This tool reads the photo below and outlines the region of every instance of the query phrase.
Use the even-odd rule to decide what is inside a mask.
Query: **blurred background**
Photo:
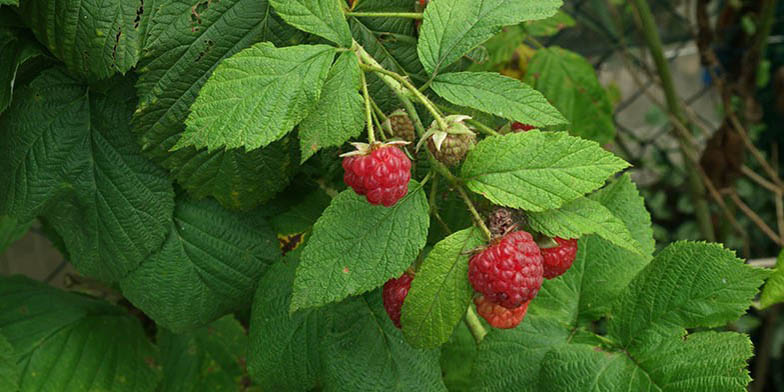
[[[606,119],[591,113],[578,121],[616,129],[604,146],[633,163],[632,174],[642,192],[652,216],[657,244],[661,247],[679,239],[721,241],[755,265],[772,267],[784,243],[784,182],[779,178],[784,126],[784,1],[768,0],[648,0],[662,45],[660,52],[670,75],[664,75],[662,64],[658,63],[644,22],[630,0],[565,0],[563,11],[548,25],[538,24],[536,34],[506,37],[501,48],[487,46],[493,64],[482,66],[525,79],[529,60],[540,46],[558,46],[584,56],[592,66],[611,107]],[[90,286],[79,278],[36,221],[29,230],[0,219],[0,274],[24,274],[60,287]],[[729,328],[751,334],[757,353],[751,364],[752,391],[784,391],[784,318],[779,305],[763,310],[754,309]],[[563,83],[582,83],[577,76]]]

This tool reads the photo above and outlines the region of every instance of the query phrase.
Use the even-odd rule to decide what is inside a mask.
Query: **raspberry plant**
[[[504,56],[504,38],[549,33],[562,0],[268,0],[183,0],[86,2],[42,0],[2,0],[0,10],[0,82],[0,214],[4,231],[16,236],[37,219],[79,273],[101,282],[101,295],[65,292],[22,277],[0,277],[0,390],[114,391],[251,390],[387,390],[580,391],[584,390],[743,391],[750,379],[745,366],[753,351],[748,335],[716,329],[744,314],[768,273],[748,266],[719,244],[680,241],[655,254],[650,215],[625,169],[630,165],[600,146],[614,137],[609,100],[584,58],[560,48],[538,48],[521,80],[486,70]],[[525,253],[559,245],[552,238],[579,239],[574,260],[560,261],[564,274],[543,282],[537,296],[505,314],[502,306],[474,293],[469,277],[469,260],[507,233],[532,232]],[[339,156],[351,152],[350,141],[369,148],[345,159],[367,158],[386,140],[395,158],[356,170]],[[388,318],[382,299],[382,285],[405,274],[414,276],[406,295],[386,304],[399,319],[400,329]],[[381,183],[402,191],[371,204],[369,192]],[[486,225],[498,207],[506,207],[504,221]],[[531,270],[542,275],[541,257],[530,257]],[[448,141],[447,158],[429,137]],[[396,147],[399,138],[430,148]],[[464,130],[449,136],[455,118]]]

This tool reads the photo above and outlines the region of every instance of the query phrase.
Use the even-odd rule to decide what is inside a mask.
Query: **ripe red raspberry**
[[[551,248],[540,248],[543,260],[543,274],[545,278],[552,279],[565,273],[571,266],[576,256],[578,245],[576,239],[564,239],[556,237],[554,239],[559,245]]]
[[[358,149],[357,151],[344,155],[343,166],[345,171],[344,182],[354,190],[357,194],[366,196],[369,203],[376,205],[392,206],[406,194],[411,176],[410,172],[411,162],[404,152],[393,145],[376,143],[370,146],[360,143],[355,143]]]
[[[386,128],[394,138],[396,137],[408,142],[413,142],[415,139],[415,128],[413,122],[407,114],[405,110],[401,109],[395,111],[388,116],[388,121],[386,124]]]
[[[401,328],[400,319],[402,306],[410,288],[413,277],[405,273],[399,278],[395,279],[391,279],[384,284],[382,295],[384,307],[393,323],[397,328]]]
[[[537,127],[528,124],[524,124],[519,122],[513,122],[511,126],[512,131],[515,132],[519,132],[521,131],[526,132],[534,129]]]
[[[508,234],[484,250],[474,255],[469,262],[469,280],[476,291],[484,295],[489,300],[509,309],[513,309],[534,298],[541,287],[543,275],[542,257],[538,246],[529,232],[517,231]]]
[[[478,314],[484,318],[490,325],[496,328],[505,329],[515,328],[523,319],[526,313],[530,300],[518,307],[513,309],[508,309],[502,306],[492,302],[480,295],[474,299]]]

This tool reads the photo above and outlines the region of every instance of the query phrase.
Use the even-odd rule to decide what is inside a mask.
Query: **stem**
[[[483,219],[474,206],[473,203],[463,188],[463,187],[458,185],[456,188],[460,196],[463,200],[471,213],[478,227],[481,229],[487,240],[492,240],[492,234],[488,228],[485,224]]]
[[[469,119],[465,121],[479,130],[489,135],[494,136],[500,136],[502,135],[493,129],[474,119]]]
[[[365,104],[366,117],[368,132],[368,142],[372,145],[375,141],[374,128],[371,109],[370,98],[367,85],[366,77],[364,71],[359,75],[361,75],[362,90],[364,98]]]
[[[382,123],[387,121],[388,117],[385,114],[380,108],[375,101],[371,97],[371,104],[379,119]]]
[[[361,17],[386,17],[390,18],[394,17],[399,18],[405,18],[421,20],[423,19],[423,13],[409,12],[346,12],[345,14],[346,16]]]
[[[658,32],[656,23],[646,0],[632,0],[632,4],[636,8],[639,19],[640,28],[655,64],[661,81],[662,88],[665,94],[668,108],[675,118],[684,124],[689,124],[685,116],[676,93],[673,80],[668,63],[664,56],[661,40]],[[696,168],[689,160],[685,159],[691,197],[694,204],[696,216],[702,237],[709,242],[715,241],[715,235],[704,185]],[[697,154],[685,135],[678,133],[680,147],[685,157]]]
[[[356,52],[358,57],[360,61],[360,65],[364,64],[383,69],[383,66],[379,63],[355,40],[353,44],[352,49]],[[401,93],[405,95],[407,91],[397,80],[387,75],[381,74],[379,75],[383,82],[389,86],[396,94]]]
[[[366,65],[361,65],[362,68],[366,70],[378,73],[391,77],[397,81],[412,93],[428,110],[433,116],[442,130],[447,130],[448,126],[446,122],[439,111],[429,99],[404,77],[394,72],[386,70],[387,69]]]
[[[472,306],[469,305],[464,321],[469,330],[473,336],[475,340],[477,345],[479,345],[483,339],[487,332],[479,319]]]

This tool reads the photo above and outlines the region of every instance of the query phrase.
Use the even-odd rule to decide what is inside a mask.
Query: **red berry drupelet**
[[[407,274],[403,274],[400,278],[395,279],[391,279],[384,284],[382,294],[384,307],[386,311],[393,323],[397,328],[401,328],[400,319],[402,306],[410,288],[413,277]]]
[[[516,231],[506,235],[484,250],[472,257],[469,263],[469,279],[475,291],[482,294],[489,300],[509,309],[514,309],[535,297],[541,286],[543,278],[543,271],[542,258],[539,248],[530,233],[523,231]]]
[[[578,248],[578,244],[576,239],[564,239],[556,237],[554,239],[559,245],[551,248],[540,248],[543,259],[543,263],[544,277],[548,279],[552,279],[565,273],[571,266],[576,256]]]
[[[511,124],[511,128],[513,132],[526,132],[535,129],[536,127],[531,125],[518,122],[514,122]]]
[[[370,204],[381,205],[388,207],[392,206],[406,194],[411,176],[411,161],[401,149],[393,145],[377,143],[365,148],[369,151],[363,151],[363,147],[359,147],[358,153],[345,157],[342,164],[345,171],[344,182],[360,195],[364,195]]]
[[[509,309],[488,300],[483,296],[480,295],[474,299],[478,314],[486,320],[489,324],[495,328],[504,329],[509,329],[514,328],[521,323],[526,313],[530,300],[524,303],[518,307],[513,309]]]

